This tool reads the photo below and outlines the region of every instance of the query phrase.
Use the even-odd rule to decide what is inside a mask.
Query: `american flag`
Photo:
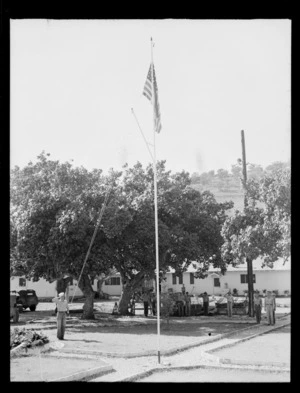
[[[149,68],[149,69],[146,81],[144,86],[143,95],[145,95],[149,100],[152,104],[152,68],[151,68],[153,65],[153,77],[154,81],[153,85],[154,91],[153,97],[154,101],[154,105],[155,125],[155,130],[158,134],[161,130],[162,126],[161,127],[160,114],[160,109],[158,99],[158,92],[156,79],[154,66],[152,63]]]

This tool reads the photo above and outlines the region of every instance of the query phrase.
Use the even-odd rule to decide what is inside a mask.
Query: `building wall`
[[[56,281],[50,283],[42,278],[38,281],[34,282],[35,281],[28,280],[23,277],[12,277],[10,281],[10,291],[16,290],[17,291],[29,289],[35,290],[38,297],[43,298],[52,298],[57,295],[55,287],[56,285]],[[120,295],[122,290],[122,285],[106,285],[104,283],[102,288],[104,292],[110,295]],[[77,280],[73,280],[73,285],[69,285],[69,299],[73,297],[74,293],[76,298],[84,295],[77,285]],[[94,291],[97,291],[97,280],[94,281],[92,286]],[[25,286],[19,286],[20,279],[25,280]]]
[[[119,278],[120,284],[118,285],[107,285],[106,281],[105,283],[104,281],[102,288],[103,292],[109,295],[113,296],[117,296],[121,295],[122,291],[122,285],[120,276],[115,276],[111,278]]]
[[[285,290],[291,291],[291,275],[290,271],[279,270],[269,271],[271,270],[265,271],[261,270],[259,271],[252,271],[255,276],[256,281],[254,284],[254,289],[259,291],[268,290],[278,290],[280,295],[283,295]],[[241,283],[241,274],[247,274],[247,271],[239,272],[235,272],[231,271],[226,273],[221,279],[221,285],[227,282],[230,289],[233,290],[235,287],[241,295],[244,290],[248,289],[248,283]]]
[[[198,295],[206,291],[209,295],[214,293],[216,295],[220,293],[220,288],[214,286],[214,282],[213,277],[210,276],[204,279],[194,278],[194,282],[195,283],[191,284],[190,279],[190,273],[185,272],[183,275],[183,283],[187,292],[190,294],[194,294]],[[176,286],[172,283],[173,278],[171,273],[167,273],[166,278],[165,285],[163,285],[163,291],[167,291],[168,288],[172,288],[174,292],[180,292],[183,284],[179,284],[179,279],[180,278],[176,277]]]
[[[225,293],[230,289],[231,291],[235,288],[237,289],[239,294],[243,294],[243,291],[248,289],[248,283],[241,283],[241,274],[247,274],[247,271],[227,271],[226,274],[219,277],[220,287],[214,287],[214,279],[218,275],[210,275],[204,279],[194,279],[194,284],[191,284],[190,279],[190,273],[183,273],[183,283],[188,293],[198,295],[206,291],[209,295],[221,295]],[[280,295],[283,295],[285,290],[291,291],[291,271],[285,271],[275,270],[273,271],[267,270],[269,271],[254,271],[256,282],[254,285],[255,290],[263,291],[265,289],[274,290],[278,290]],[[181,291],[182,284],[179,284],[179,277],[176,278],[176,285],[173,285],[172,280],[172,274],[167,272],[165,285],[163,285],[163,291],[167,291],[171,287],[175,293]]]
[[[257,275],[257,283],[255,288],[261,290],[261,291],[265,289],[274,290],[278,290],[280,295],[283,295],[285,290],[289,290],[291,293],[291,272],[289,271],[273,271],[275,272],[260,271]]]
[[[246,271],[227,271],[225,275],[220,277],[220,287],[214,287],[214,278],[219,277],[216,275],[210,275],[204,279],[194,278],[194,284],[190,283],[190,273],[183,273],[183,282],[188,293],[198,295],[206,291],[209,295],[221,295],[225,293],[230,289],[231,291],[235,288],[238,290],[239,294],[243,294],[243,291],[248,289],[248,285],[241,282],[240,274],[246,274]],[[256,282],[253,288],[262,291],[265,289],[278,290],[280,295],[283,295],[285,290],[291,291],[291,274],[290,270],[282,271],[278,270],[270,271],[263,271],[254,271],[256,278]],[[26,280],[26,286],[19,286],[19,277],[12,277],[10,283],[10,290],[14,290],[18,291],[24,289],[31,289],[35,290],[38,297],[44,298],[57,296],[55,288],[56,282],[49,283],[44,279],[34,282],[30,280]],[[162,285],[162,291],[165,292],[168,288],[172,288],[174,292],[180,292],[183,284],[179,284],[179,278],[176,276],[176,285],[172,285],[172,273],[166,273],[166,280]],[[113,296],[119,296],[122,292],[122,285],[120,279],[120,285],[109,285],[103,284],[103,292]],[[72,298],[74,292],[76,297],[84,295],[77,285],[77,281],[73,279],[73,285],[69,285],[69,298]],[[97,280],[94,280],[93,289],[97,292]],[[117,275],[113,277],[121,277]]]
[[[38,281],[34,282],[35,281],[27,280],[25,278],[25,286],[21,286],[19,285],[20,279],[24,279],[24,277],[12,277],[10,281],[10,291],[15,290],[17,291],[29,289],[35,290],[36,293],[38,297],[52,297],[56,296],[56,292],[55,287],[56,283],[55,281],[51,283],[47,282],[46,280],[42,278]]]

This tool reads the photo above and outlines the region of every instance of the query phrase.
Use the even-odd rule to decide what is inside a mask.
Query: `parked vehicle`
[[[240,315],[246,315],[248,312],[248,301],[243,297],[235,297],[234,299],[232,311],[233,315],[239,314]],[[227,314],[227,298],[225,297],[221,297],[217,300],[216,304],[217,314]]]
[[[28,308],[32,311],[35,311],[38,303],[38,298],[35,291],[30,289],[26,289],[28,290],[21,290],[19,291],[19,295],[17,299],[17,303],[19,308],[23,308],[24,309]]]

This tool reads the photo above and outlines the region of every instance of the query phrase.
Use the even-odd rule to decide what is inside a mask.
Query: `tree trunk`
[[[104,297],[103,289],[102,288],[104,283],[107,278],[107,277],[99,279],[98,278],[97,287],[97,288],[99,296],[100,299]]]
[[[128,305],[132,296],[133,292],[133,290],[131,286],[127,284],[123,286],[123,290],[120,299],[118,309],[119,314],[122,315],[128,315]]]
[[[83,275],[82,275],[80,280],[78,284],[79,287],[83,293],[86,300],[83,306],[83,310],[82,319],[95,319],[94,312],[94,293],[90,280],[89,276],[87,274]]]
[[[118,312],[122,315],[128,315],[128,305],[132,296],[134,292],[138,290],[144,278],[144,274],[142,273],[138,273],[133,279],[123,278],[122,276],[122,282],[123,290],[120,299],[119,303]]]

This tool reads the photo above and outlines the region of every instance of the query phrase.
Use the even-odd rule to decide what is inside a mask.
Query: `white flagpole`
[[[155,111],[155,101],[154,80],[154,76],[153,53],[153,47],[152,36],[151,39],[151,68],[152,78],[151,76],[152,84],[152,94],[153,116],[153,148],[154,152],[153,157],[154,184],[154,194],[155,216],[155,234],[156,256],[156,281],[157,303],[157,338],[158,360],[159,365],[160,363],[160,305],[159,282],[159,262],[158,239],[158,220],[157,197],[157,180],[156,157],[156,151],[155,136],[156,132]]]

